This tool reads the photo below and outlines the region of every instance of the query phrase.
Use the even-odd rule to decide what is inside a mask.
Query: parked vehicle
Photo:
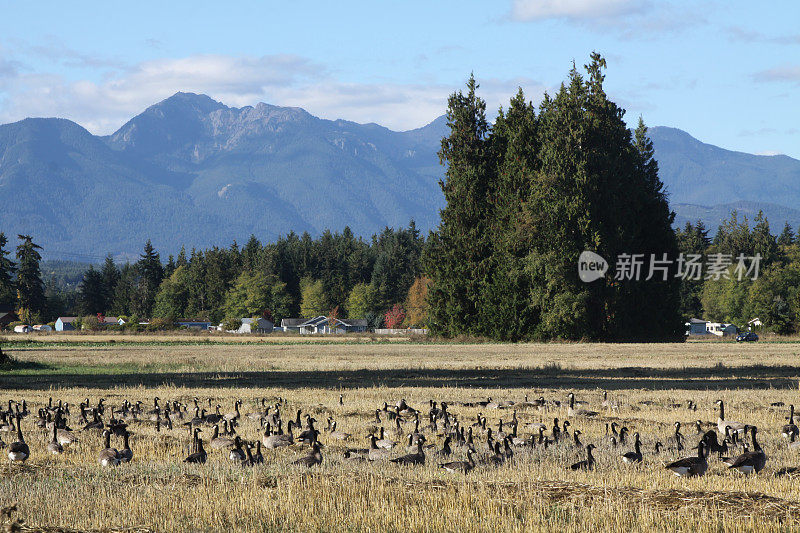
[[[737,342],[754,342],[759,340],[758,335],[754,332],[746,332],[748,333],[743,333],[737,336],[736,339]]]

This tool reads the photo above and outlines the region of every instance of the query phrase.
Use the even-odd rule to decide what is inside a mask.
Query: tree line
[[[420,256],[426,243],[413,221],[404,229],[387,228],[369,240],[356,237],[348,227],[340,233],[326,231],[316,239],[305,233],[301,236],[292,233],[271,243],[262,243],[253,235],[243,247],[234,242],[229,248],[181,249],[177,256],[169,255],[165,261],[149,240],[137,261],[118,265],[110,255],[101,266],[89,266],[73,296],[52,292],[49,306],[39,266],[39,248],[29,237],[19,246],[16,263],[7,258],[5,235],[0,234],[0,301],[27,312],[21,319],[28,323],[51,321],[60,315],[85,316],[124,316],[132,325],[147,319],[165,326],[179,319],[209,320],[214,323],[246,317],[266,317],[278,323],[282,318],[325,316],[366,319],[370,327],[395,326],[419,326],[424,323],[427,280],[422,276]],[[27,293],[27,286],[39,287],[38,299],[16,297]],[[36,275],[30,276],[32,264]]]

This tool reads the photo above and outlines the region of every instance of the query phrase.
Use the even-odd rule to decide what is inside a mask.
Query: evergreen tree
[[[777,244],[780,246],[792,246],[795,242],[795,235],[787,220],[785,224],[783,229],[777,240]]]
[[[101,271],[103,290],[103,300],[102,311],[106,313],[110,312],[114,306],[114,300],[117,283],[119,282],[120,274],[118,268],[110,254],[106,258]]]
[[[4,233],[0,232],[0,307],[5,306],[12,306],[15,300],[15,291],[14,278],[15,266],[13,262],[7,257],[10,252],[4,248],[8,242],[7,238]]]
[[[45,308],[44,284],[41,277],[40,267],[41,257],[39,251],[41,247],[33,243],[31,235],[17,235],[21,242],[17,247],[16,255],[17,263],[17,277],[16,281],[18,314],[21,320],[31,323]]]
[[[467,93],[457,92],[449,97],[446,116],[450,134],[442,142],[439,158],[446,167],[445,177],[440,183],[447,204],[441,211],[441,221],[436,233],[432,235],[426,261],[426,269],[432,280],[429,290],[430,312],[429,320],[432,331],[445,335],[469,334],[481,330],[477,318],[482,291],[490,273],[489,194],[491,190],[491,168],[487,136],[489,129],[485,114],[486,104],[477,94],[478,85],[472,75],[467,83]]]
[[[139,275],[139,282],[136,291],[136,299],[133,309],[134,313],[140,316],[149,317],[151,316],[155,298],[161,283],[164,276],[164,272],[159,255],[155,250],[149,238],[145,245],[143,254],[140,255],[140,260],[136,263],[136,268]]]
[[[78,303],[79,309],[81,315],[95,315],[99,313],[104,313],[106,309],[106,293],[102,274],[90,266],[84,275],[79,287]]]

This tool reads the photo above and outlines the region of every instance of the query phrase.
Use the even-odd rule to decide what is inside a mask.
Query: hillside
[[[438,183],[443,173],[436,153],[447,130],[444,116],[415,131],[397,132],[378,125],[320,119],[301,109],[260,104],[241,108],[229,107],[204,95],[178,93],[137,115],[110,136],[96,137],[74,122],[62,119],[30,119],[0,126],[0,228],[8,234],[31,233],[44,248],[48,257],[96,261],[108,252],[119,255],[136,254],[148,237],[160,251],[174,252],[181,246],[226,246],[254,234],[266,241],[291,231],[317,234],[328,228],[338,231],[349,225],[355,233],[368,237],[386,226],[401,226],[413,219],[423,231],[435,228],[443,199]],[[730,151],[700,142],[677,128],[654,127],[650,132],[678,224],[701,217],[712,230],[734,207],[752,216],[762,208],[778,230],[786,219],[796,227],[800,224],[800,177],[800,161],[784,156],[760,156]]]

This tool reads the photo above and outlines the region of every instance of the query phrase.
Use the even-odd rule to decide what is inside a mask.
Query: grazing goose
[[[8,457],[11,462],[23,463],[30,457],[30,450],[28,445],[24,439],[21,428],[21,415],[17,412],[16,417],[17,441],[11,444],[8,449]]]
[[[568,396],[569,398],[568,416],[572,417],[581,416],[590,417],[597,416],[599,413],[582,408],[575,408],[575,397],[574,393],[570,392]]]
[[[739,433],[741,437],[745,432],[745,424],[738,422],[725,419],[725,413],[723,400],[719,399],[716,403],[719,408],[719,414],[717,424],[718,429],[721,434],[725,434],[725,427],[729,426],[731,431]]]
[[[581,470],[592,470],[594,467],[594,458],[591,451],[595,448],[595,444],[588,444],[586,447],[587,459],[582,461],[577,462],[569,466],[569,468],[574,471]]]
[[[636,463],[641,463],[643,456],[641,450],[640,434],[637,431],[634,435],[634,451],[630,451],[622,455],[622,461],[629,464]]]
[[[292,464],[302,466],[309,467],[309,468],[319,464],[322,462],[322,455],[320,449],[319,443],[315,441],[312,446],[311,452],[307,455],[293,462]]]
[[[687,477],[702,476],[706,471],[708,467],[708,463],[705,456],[705,447],[702,441],[698,445],[698,451],[697,456],[683,458],[665,465],[665,468],[672,471],[676,475],[680,477]]]
[[[766,462],[766,456],[756,439],[757,428],[754,426],[750,427],[752,437],[753,451],[745,452],[737,457],[729,464],[729,468],[735,469],[744,474],[757,473],[761,471],[764,467]]]
[[[377,445],[377,439],[373,434],[368,437],[370,440],[370,448],[366,457],[371,461],[383,460],[389,458],[389,449],[379,448]]]
[[[721,459],[723,454],[728,452],[728,447],[726,441],[721,444],[718,441],[717,435],[715,431],[709,430],[702,436],[704,437],[700,440],[705,444],[708,454],[717,453]]]
[[[799,436],[800,432],[797,425],[795,425],[793,416],[794,414],[794,407],[793,403],[790,407],[790,413],[788,421],[789,423],[783,426],[782,431],[782,436],[785,438],[790,438],[794,436]]]
[[[63,453],[63,446],[59,443],[57,435],[57,429],[55,425],[53,425],[52,436],[52,440],[47,444],[47,449],[51,454],[56,455]]]
[[[120,462],[127,463],[131,461],[133,456],[132,448],[131,450],[129,442],[130,433],[126,430],[123,434],[123,449],[118,452]]]
[[[104,449],[102,449],[98,455],[98,461],[101,466],[107,467],[119,465],[120,461],[119,452],[110,446],[110,440],[111,432],[108,430],[104,430],[102,435],[104,440]]]
[[[418,440],[417,447],[417,451],[391,460],[392,463],[404,465],[424,465],[425,461],[425,455],[423,449],[423,442]]]
[[[188,455],[183,461],[187,463],[204,464],[207,459],[207,453],[204,449],[202,439],[199,438],[200,428],[194,429],[193,446],[196,450]]]
[[[466,474],[470,472],[475,466],[475,463],[473,457],[474,452],[471,448],[467,450],[467,461],[457,461],[439,464],[439,467],[444,469],[450,472],[458,472]]]

